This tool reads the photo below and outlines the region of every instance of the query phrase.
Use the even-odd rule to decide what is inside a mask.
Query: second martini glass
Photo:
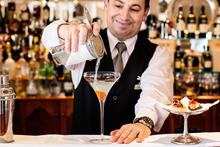
[[[106,144],[111,143],[111,140],[109,139],[104,138],[104,104],[108,93],[114,84],[119,78],[120,77],[120,73],[116,72],[106,71],[98,71],[97,74],[94,72],[85,72],[83,76],[84,76],[85,80],[89,83],[94,90],[98,98],[100,106],[100,127],[101,135],[99,139],[92,139],[91,142],[97,144]]]

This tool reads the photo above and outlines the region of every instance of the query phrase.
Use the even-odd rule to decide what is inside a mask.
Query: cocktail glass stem
[[[184,112],[183,118],[184,116],[184,126],[183,135],[185,138],[188,134],[188,119],[189,115],[185,113]]]
[[[105,139],[104,138],[104,101],[103,100],[99,100],[100,108],[100,128],[101,140]]]
[[[184,127],[183,134],[175,138],[173,138],[171,142],[175,144],[196,144],[200,143],[201,140],[199,138],[192,136],[188,133],[188,116],[189,118],[190,114],[185,113],[183,114],[184,120]]]

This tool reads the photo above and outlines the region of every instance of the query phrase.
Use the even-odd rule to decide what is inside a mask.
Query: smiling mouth
[[[116,20],[117,23],[122,26],[126,27],[130,25],[132,23],[126,22],[124,22]]]

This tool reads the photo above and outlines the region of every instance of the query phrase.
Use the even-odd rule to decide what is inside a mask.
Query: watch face
[[[151,129],[153,129],[154,125],[153,121],[148,117],[139,117],[141,118],[136,118],[134,121],[134,123],[140,123],[146,126]]]

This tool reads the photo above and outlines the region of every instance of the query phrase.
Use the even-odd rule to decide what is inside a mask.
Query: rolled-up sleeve
[[[169,114],[167,111],[158,106],[158,103],[169,104],[171,104],[173,97],[173,72],[171,64],[171,60],[170,55],[168,51],[162,47],[158,46],[156,49],[154,54],[151,60],[150,60],[148,68],[145,70],[141,77],[141,84],[140,86],[142,90],[140,97],[135,107],[135,111],[136,117],[148,116],[149,117],[153,120],[154,124],[154,131],[159,131]]]

